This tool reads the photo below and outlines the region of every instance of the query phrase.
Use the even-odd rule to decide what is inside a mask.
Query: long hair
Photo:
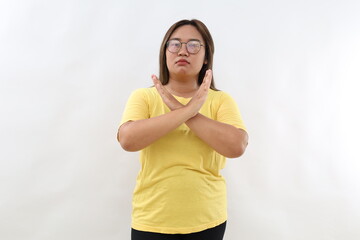
[[[199,73],[198,80],[198,85],[201,85],[207,69],[212,69],[213,65],[214,45],[212,37],[208,29],[205,24],[200,21],[196,19],[190,20],[181,20],[172,25],[168,30],[165,35],[162,42],[160,50],[159,59],[160,68],[159,77],[160,82],[165,86],[169,81],[169,72],[166,61],[166,52],[167,48],[166,44],[173,32],[178,28],[185,25],[189,25],[193,26],[198,30],[205,42],[205,58],[207,63],[203,65]],[[214,77],[212,77],[210,88],[217,91],[214,81]]]

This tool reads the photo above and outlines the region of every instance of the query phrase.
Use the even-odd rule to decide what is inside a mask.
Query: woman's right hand
[[[152,75],[152,78],[154,85],[162,99],[164,103],[168,106],[171,111],[184,107],[184,105],[179,102],[173,95],[169,93],[159,80],[156,75]]]

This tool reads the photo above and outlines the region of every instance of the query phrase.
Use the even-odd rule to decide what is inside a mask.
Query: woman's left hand
[[[164,103],[168,106],[171,111],[184,107],[184,105],[180,103],[177,99],[175,99],[173,95],[168,92],[167,90],[162,84],[159,80],[156,75],[152,75],[152,79],[155,87],[163,100]]]

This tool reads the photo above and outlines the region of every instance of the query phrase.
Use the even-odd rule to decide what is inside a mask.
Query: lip
[[[179,59],[179,60],[175,62],[178,64],[189,64],[189,62],[185,59]]]

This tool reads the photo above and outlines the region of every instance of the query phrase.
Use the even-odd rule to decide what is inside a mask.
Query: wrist
[[[189,115],[189,119],[188,120],[192,119],[194,117],[198,114],[198,111],[191,107],[192,106],[186,105],[184,106],[183,107]]]
[[[184,105],[180,104],[175,106],[174,106],[169,110],[173,111],[184,107]]]

